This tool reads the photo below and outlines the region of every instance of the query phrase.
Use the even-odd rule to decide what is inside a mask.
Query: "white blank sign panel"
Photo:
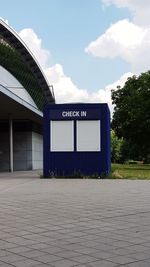
[[[77,151],[100,151],[100,120],[86,120],[84,121],[77,121]]]
[[[57,152],[62,151],[74,151],[74,134],[73,121],[51,121],[50,123],[51,125],[50,130],[51,128],[50,137],[51,135],[50,146],[50,150],[53,151]]]

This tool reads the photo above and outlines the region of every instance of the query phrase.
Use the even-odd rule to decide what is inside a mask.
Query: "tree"
[[[129,159],[130,158],[129,156],[128,145],[124,139],[123,140],[123,136],[122,138],[118,138],[114,130],[112,130],[111,133],[111,162],[114,163],[123,163]]]
[[[115,90],[112,90],[112,100],[114,105],[115,105],[113,118],[112,123],[112,128],[115,132],[118,137],[119,138],[123,137],[127,144],[129,148],[129,154],[132,159],[144,160],[145,162],[150,160],[150,71],[141,74],[139,77],[134,76],[128,79],[123,88],[119,87]]]
[[[111,134],[111,162],[115,163],[118,162],[116,163],[120,162],[121,158],[121,145],[122,147],[123,138],[119,139],[116,135],[114,131],[112,129]]]

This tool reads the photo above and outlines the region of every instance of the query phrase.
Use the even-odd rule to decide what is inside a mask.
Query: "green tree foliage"
[[[128,152],[128,146],[126,142],[123,138],[118,138],[118,136],[116,135],[114,130],[112,130],[111,133],[111,162],[114,163],[123,163],[127,160],[128,160],[129,157]]]
[[[117,90],[112,90],[112,100],[114,105],[115,105],[113,118],[112,123],[112,128],[115,132],[118,137],[119,138],[123,137],[126,142],[126,145],[128,145],[128,156],[133,159],[144,160],[145,162],[150,160],[150,71],[141,74],[139,77],[134,76],[128,79],[123,88],[118,87]]]
[[[122,147],[123,138],[119,139],[113,130],[111,132],[111,162],[116,163],[120,162],[121,158],[121,145]]]

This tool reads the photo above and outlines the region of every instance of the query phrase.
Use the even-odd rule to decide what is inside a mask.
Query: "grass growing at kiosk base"
[[[90,179],[98,179],[96,178],[104,179],[102,178],[111,179],[136,179],[150,180],[150,164],[143,164],[139,163],[137,164],[112,164],[111,167],[111,173],[107,176],[98,177],[98,175],[94,174],[90,176],[85,176],[80,174],[82,173],[76,173],[73,175],[66,177],[68,176],[50,176],[46,178],[49,178],[71,178]],[[45,178],[42,174],[39,174],[40,178]]]
[[[150,180],[150,164],[143,164],[140,163],[136,164],[112,164],[112,170],[110,176],[110,178],[115,179],[145,179]]]

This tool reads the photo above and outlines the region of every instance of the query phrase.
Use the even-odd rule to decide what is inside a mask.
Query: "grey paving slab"
[[[4,263],[5,262],[0,262],[0,267],[12,267],[14,265],[10,264]]]
[[[90,264],[89,266],[92,267],[114,267],[119,266],[114,263],[110,262],[106,260],[99,260],[91,263]]]
[[[36,266],[70,267],[74,266],[83,267],[99,267],[142,266],[150,266],[150,204],[150,181],[111,180],[67,179],[40,179],[38,173],[40,172],[17,172],[12,174],[0,173],[0,266],[17,266],[21,267]]]
[[[72,267],[77,265],[77,263],[70,260],[64,259],[62,260],[60,260],[52,263],[52,266],[55,267]]]
[[[126,267],[149,267],[150,266],[148,262],[140,261],[138,262],[132,263],[125,266]]]

